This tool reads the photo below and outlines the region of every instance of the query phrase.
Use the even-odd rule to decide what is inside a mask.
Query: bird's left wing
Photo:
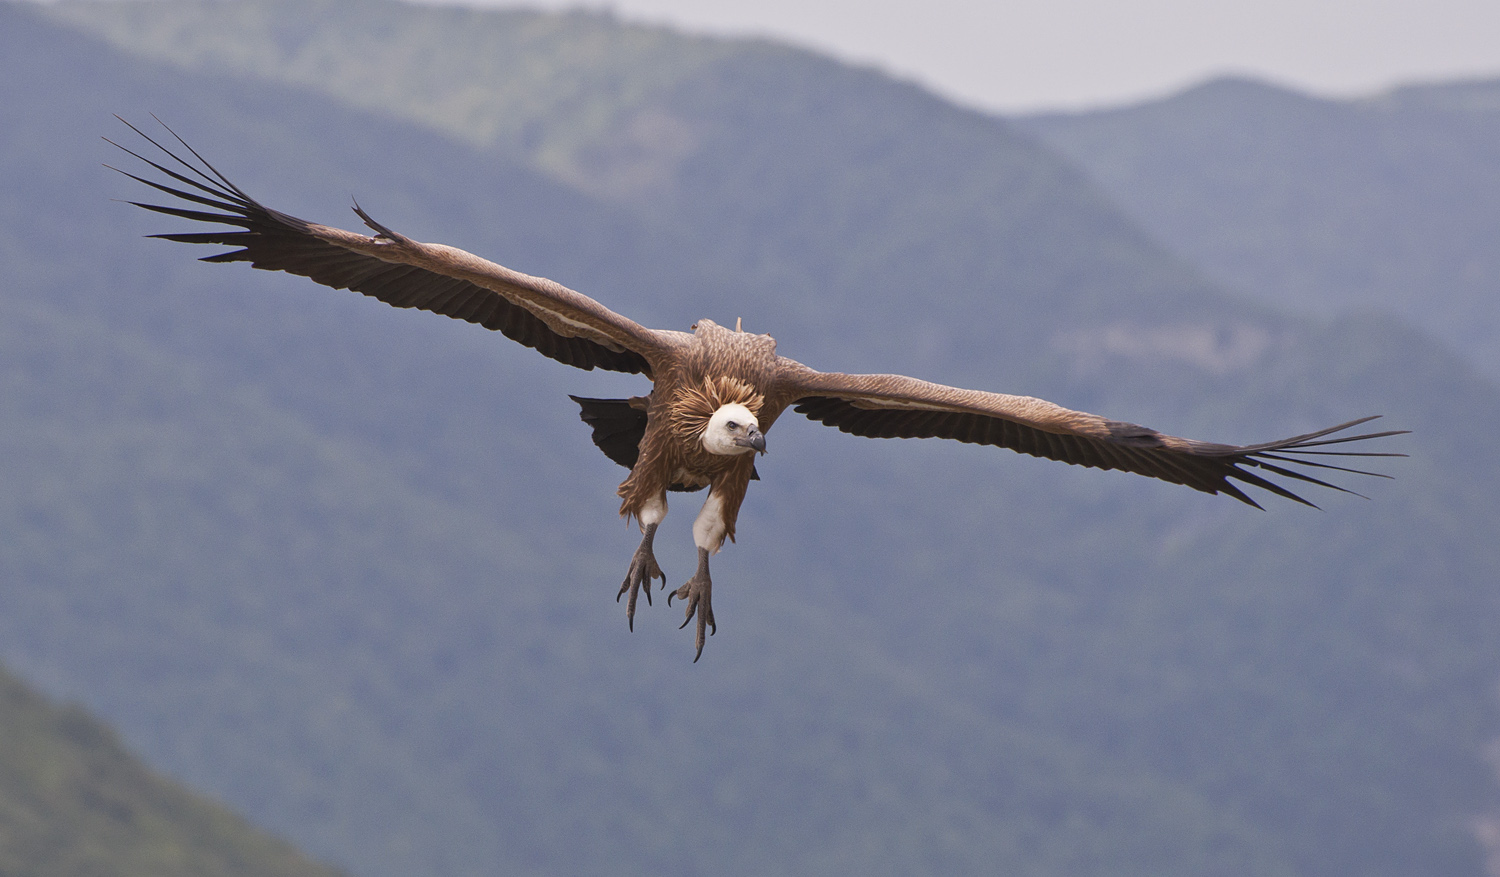
[[[288,271],[332,288],[351,289],[398,307],[421,309],[485,326],[567,365],[632,373],[652,373],[653,365],[670,345],[669,333],[655,332],[558,283],[517,272],[449,246],[416,242],[377,223],[356,205],[355,211],[376,234],[365,235],[308,222],[266,207],[252,199],[177,138],[202,167],[189,162],[134,127],[129,126],[164,154],[166,165],[114,144],[176,182],[171,185],[123,171],[125,175],[182,201],[213,209],[208,211],[186,207],[129,202],[148,210],[231,229],[152,236],[180,242],[230,245],[240,249],[203,258],[209,262],[244,261],[259,269]]]
[[[1309,474],[1286,468],[1290,465],[1389,477],[1316,460],[1328,456],[1405,456],[1398,454],[1329,448],[1407,432],[1398,430],[1329,438],[1334,435],[1375,418],[1367,417],[1289,439],[1248,446],[1236,446],[1178,438],[1144,427],[1071,410],[1040,399],[955,388],[897,375],[855,375],[818,372],[806,368],[790,370],[783,394],[801,414],[854,435],[883,438],[935,437],[1008,448],[1022,453],[1089,467],[1128,471],[1214,493],[1223,492],[1251,505],[1260,506],[1229,479],[1255,486],[1307,505],[1313,504],[1253,470],[1352,493]]]

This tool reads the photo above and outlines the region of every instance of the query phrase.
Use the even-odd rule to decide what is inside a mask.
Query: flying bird
[[[1237,446],[1179,438],[1029,397],[955,388],[898,375],[821,372],[778,354],[772,336],[727,328],[702,318],[688,332],[647,328],[556,282],[515,271],[450,246],[417,242],[377,222],[355,203],[354,210],[373,234],[362,234],[305,221],[257,203],[168,129],[195,164],[130,125],[161,153],[156,161],[110,141],[168,178],[161,182],[121,170],[124,175],[179,200],[169,205],[129,202],[144,209],[216,226],[212,230],[151,236],[173,241],[236,247],[202,259],[207,262],[247,262],[256,269],[287,271],[332,288],[356,291],[396,307],[415,308],[479,324],[567,365],[643,375],[653,382],[649,394],[627,399],[574,398],[598,448],[630,472],[618,488],[621,516],[637,521],[643,534],[615,599],[624,597],[631,630],[639,593],[651,601],[652,580],[668,581],[654,555],[653,541],[668,508],[668,492],[709,489],[692,529],[699,564],[695,573],[667,597],[683,600],[686,625],[696,619],[695,663],[701,655],[706,635],[716,631],[709,560],[735,533],[737,515],[772,426],[788,408],[844,432],[865,437],[942,438],[999,447],[1081,466],[1132,472],[1260,506],[1235,483],[1249,485],[1306,505],[1313,505],[1267,475],[1352,493],[1290,465],[1388,477],[1327,462],[1327,457],[1404,455],[1347,449],[1348,444],[1399,434],[1405,430],[1339,435],[1374,418],[1366,417],[1303,435],[1261,444]]]

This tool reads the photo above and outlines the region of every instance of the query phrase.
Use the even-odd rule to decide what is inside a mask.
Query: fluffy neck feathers
[[[699,384],[686,384],[675,393],[670,409],[670,415],[674,428],[685,437],[700,438],[706,429],[713,414],[724,405],[736,403],[742,405],[758,418],[764,397],[748,384],[735,377],[722,376],[705,378]]]

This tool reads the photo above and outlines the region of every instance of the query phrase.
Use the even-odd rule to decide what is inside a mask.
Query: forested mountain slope
[[[30,877],[71,877],[82,874],[121,877],[331,877],[336,873],[305,860],[283,843],[265,836],[222,807],[185,790],[142,766],[121,746],[112,731],[77,707],[61,707],[49,702],[0,669],[0,873]]]
[[[1160,240],[1228,284],[1277,304],[1326,312],[1377,310],[1396,314],[1464,351],[1494,380],[1500,380],[1500,178],[1500,81],[1409,86],[1361,100],[1319,99],[1257,82],[1228,79],[1212,82],[1164,100],[1104,111],[1032,117],[1020,123],[1078,162]]]

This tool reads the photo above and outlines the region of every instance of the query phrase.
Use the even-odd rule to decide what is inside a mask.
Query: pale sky
[[[669,24],[702,33],[769,36],[886,70],[970,106],[1005,111],[1097,106],[1159,96],[1221,73],[1248,74],[1325,96],[1372,93],[1394,83],[1500,75],[1500,0],[1015,0],[1009,3],[978,0],[592,0],[467,0],[467,5],[610,8],[626,20]]]

